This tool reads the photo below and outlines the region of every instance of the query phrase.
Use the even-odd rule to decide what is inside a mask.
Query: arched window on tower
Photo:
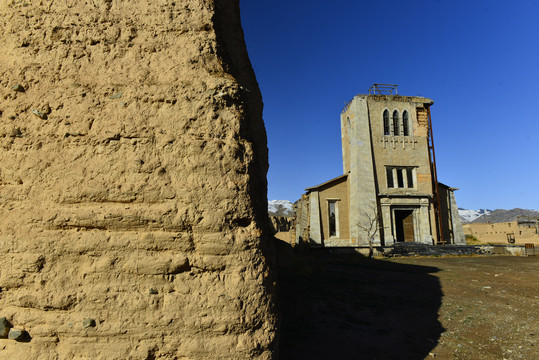
[[[409,118],[408,113],[409,112],[405,111],[403,113],[403,135],[406,136],[410,136],[409,125]]]
[[[388,110],[385,110],[383,114],[384,136],[385,135],[390,135],[390,123],[389,114]]]
[[[400,127],[399,120],[399,115],[397,110],[396,109],[393,113],[393,135],[395,136],[399,136],[399,131]]]

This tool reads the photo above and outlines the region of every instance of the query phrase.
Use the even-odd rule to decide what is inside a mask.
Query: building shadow
[[[277,240],[279,292],[281,317],[279,349],[279,358],[283,360],[294,359],[425,359],[436,345],[444,329],[438,320],[438,312],[443,294],[438,278],[430,275],[440,270],[433,267],[399,264],[384,260],[373,260],[360,255],[336,255],[326,248],[303,250],[291,247],[287,243]]]

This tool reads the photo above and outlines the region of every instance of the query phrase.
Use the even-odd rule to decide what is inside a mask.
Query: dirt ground
[[[326,251],[295,252],[291,249],[283,247],[279,253],[280,268],[279,279],[281,284],[280,303],[283,318],[281,326],[280,359],[535,359],[539,359],[539,344],[536,344],[539,330],[539,257],[512,257],[500,256],[396,258],[371,260],[358,256],[333,256]]]

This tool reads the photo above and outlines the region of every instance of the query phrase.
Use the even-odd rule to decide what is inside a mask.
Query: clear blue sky
[[[241,0],[242,21],[248,50],[262,92],[270,160],[268,179],[268,198],[296,201],[306,188],[342,174],[340,113],[346,102],[359,93],[364,93],[372,83],[399,83],[399,94],[428,97],[434,100],[432,115],[439,181],[461,189],[456,192],[459,208],[539,208],[539,1],[425,0],[335,0],[331,1],[283,0]]]

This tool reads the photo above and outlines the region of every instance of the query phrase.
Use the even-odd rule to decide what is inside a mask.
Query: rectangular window
[[[407,187],[410,188],[414,188],[413,170],[413,168],[408,168],[406,169],[407,179]]]
[[[397,169],[397,182],[398,188],[404,188],[404,184],[403,171],[405,169]]]
[[[386,167],[387,182],[388,188],[394,188],[393,173],[393,169],[389,167]]]
[[[329,223],[329,235],[330,237],[335,236],[337,235],[336,224],[337,219],[336,218],[336,202],[334,201],[329,201],[328,203]]]
[[[386,166],[386,170],[387,188],[402,188],[415,189],[415,167],[400,167]]]

